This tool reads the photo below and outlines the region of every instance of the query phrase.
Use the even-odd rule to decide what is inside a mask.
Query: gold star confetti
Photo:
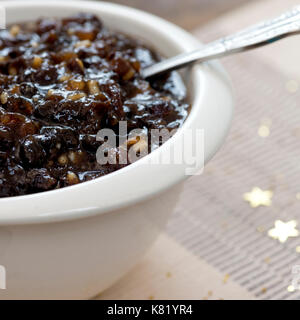
[[[254,187],[251,192],[245,193],[243,196],[244,200],[250,203],[251,208],[255,208],[259,206],[270,206],[272,202],[271,201],[272,195],[273,197],[273,193],[271,190],[267,190],[263,191],[263,190],[257,187]]]
[[[270,129],[269,127],[265,125],[261,125],[258,129],[258,134],[259,136],[264,138],[269,136],[270,134]]]
[[[167,272],[166,275],[167,278],[171,278],[172,276],[171,272]]]
[[[288,286],[287,291],[290,292],[294,292],[295,290],[294,286],[293,285],[289,285],[291,286]]]
[[[154,296],[152,295],[151,294],[148,298],[148,300],[154,300]]]
[[[261,291],[263,294],[267,292],[267,288],[262,288]]]
[[[275,222],[275,226],[274,228],[269,230],[268,235],[274,239],[277,239],[282,243],[286,242],[289,237],[295,237],[299,236],[299,232],[296,228],[297,224],[297,221],[293,220],[286,222],[286,223],[280,220],[276,220]]]
[[[272,120],[268,118],[265,118],[260,121],[260,127],[258,129],[258,134],[259,136],[264,138],[269,136],[270,134],[270,129],[272,122]]]
[[[291,93],[296,93],[299,89],[299,83],[295,80],[289,80],[286,84],[286,90]]]
[[[228,282],[230,275],[228,274],[226,274],[223,279],[223,283],[226,284]]]

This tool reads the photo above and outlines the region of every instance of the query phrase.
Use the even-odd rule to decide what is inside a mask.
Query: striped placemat
[[[236,94],[236,112],[230,134],[223,148],[207,166],[203,175],[192,177],[185,185],[184,193],[168,226],[167,234],[163,235],[139,266],[112,288],[102,294],[101,298],[140,299],[163,299],[300,299],[300,292],[294,285],[300,263],[300,236],[285,238],[297,234],[296,230],[300,230],[300,66],[299,58],[300,46],[300,37],[295,37],[266,48],[224,59],[223,63],[232,78]],[[295,5],[298,1],[288,0],[269,0],[255,3],[226,15],[205,28],[198,29],[195,33],[202,41],[207,42],[251,24],[258,20],[274,16]],[[265,206],[254,208],[244,198],[244,193],[250,193],[255,187],[267,192],[263,193]],[[279,227],[295,226],[298,222],[296,229],[286,230]],[[272,231],[277,220],[283,221]],[[277,232],[281,237],[282,243],[275,237]]]
[[[269,235],[269,230],[273,229],[276,219],[285,223],[293,220],[300,225],[300,203],[299,199],[300,181],[300,65],[298,59],[300,48],[300,38],[296,37],[266,48],[228,58],[222,61],[231,76],[235,88],[237,104],[235,117],[230,135],[224,147],[207,167],[206,172],[202,177],[194,177],[186,185],[184,196],[169,226],[169,233],[185,247],[221,271],[226,273],[239,284],[260,299],[300,299],[300,291],[292,286],[292,281],[296,279],[297,265],[300,265],[300,237],[289,238],[282,243]],[[271,0],[258,5],[254,4],[225,17],[207,27],[196,31],[197,36],[205,42],[237,30],[260,19],[274,16],[296,5],[297,1],[277,1]],[[250,192],[254,186],[273,193],[271,206],[252,208],[243,198],[244,193]]]

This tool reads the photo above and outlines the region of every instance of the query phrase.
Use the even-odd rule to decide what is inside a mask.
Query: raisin
[[[34,169],[30,170],[27,174],[26,179],[27,184],[29,184],[34,191],[35,192],[40,191],[44,191],[53,189],[56,185],[57,184],[57,180],[53,177],[52,177],[47,169],[43,168],[39,169]]]
[[[41,145],[40,136],[36,136],[32,135],[34,136],[28,136],[20,142],[20,152],[22,160],[28,165],[32,166],[34,165],[38,166],[42,163],[43,159],[46,155],[45,151]]]

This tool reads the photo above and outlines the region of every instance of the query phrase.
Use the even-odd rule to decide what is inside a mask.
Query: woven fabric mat
[[[268,235],[268,230],[274,227],[275,220],[289,221],[294,220],[300,223],[300,201],[296,196],[300,191],[300,66],[298,59],[300,50],[300,37],[294,37],[269,47],[223,59],[223,63],[231,77],[235,88],[236,98],[236,111],[231,131],[223,148],[207,166],[203,175],[193,177],[186,182],[184,192],[168,226],[166,234],[161,237],[142,262],[127,276],[117,284],[102,294],[99,298],[128,299],[264,299],[300,299],[300,290],[291,290],[293,266],[300,265],[300,249],[300,237],[290,238],[282,244]],[[270,0],[254,3],[220,18],[210,25],[195,32],[198,38],[207,42],[263,19],[274,16],[298,3],[293,0]],[[273,191],[272,205],[266,207],[252,208],[243,198],[243,194],[250,191],[254,187]],[[264,127],[261,132],[262,137],[257,133],[262,123]]]

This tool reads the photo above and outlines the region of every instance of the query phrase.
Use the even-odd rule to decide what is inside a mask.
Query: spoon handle
[[[274,19],[262,22],[230,36],[225,37],[206,45],[198,50],[176,56],[162,61],[144,69],[141,72],[142,77],[146,78],[181,68],[194,63],[222,57],[235,53],[241,52],[269,44],[288,36],[300,33],[300,6],[298,6],[293,9],[285,13]]]

